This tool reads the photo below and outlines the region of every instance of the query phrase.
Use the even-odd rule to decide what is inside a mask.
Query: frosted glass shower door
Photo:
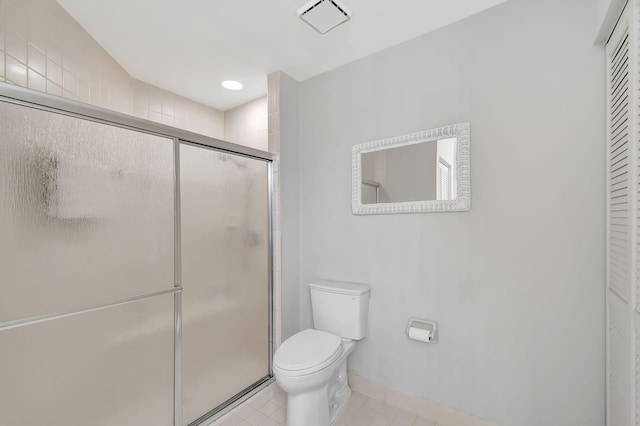
[[[191,145],[180,144],[180,174],[182,243],[183,327],[183,424],[189,424],[252,385],[269,375],[269,327],[269,247],[268,162]]]
[[[0,425],[15,426],[49,425],[134,426],[143,425],[172,426],[174,422],[175,314],[175,227],[175,143],[174,139],[0,100]]]
[[[124,298],[174,287],[174,169],[173,140],[104,124],[0,101],[0,269],[1,273],[0,322],[107,303]]]

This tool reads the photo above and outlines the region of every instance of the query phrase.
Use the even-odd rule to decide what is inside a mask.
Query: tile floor
[[[352,395],[344,411],[335,422],[335,426],[440,426],[433,422],[366,396],[353,390]],[[274,382],[244,403],[210,425],[213,426],[280,426],[285,424],[286,414],[286,393]]]

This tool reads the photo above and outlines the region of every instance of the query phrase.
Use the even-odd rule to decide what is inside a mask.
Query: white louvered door
[[[607,45],[607,181],[607,287],[606,294],[607,316],[607,426],[640,426],[638,395],[640,395],[640,372],[637,355],[640,342],[640,308],[638,294],[640,286],[640,265],[638,256],[640,239],[640,194],[638,184],[640,147],[638,131],[640,119],[638,104],[639,87],[638,66],[640,59],[638,21],[640,14],[636,6],[628,5]]]

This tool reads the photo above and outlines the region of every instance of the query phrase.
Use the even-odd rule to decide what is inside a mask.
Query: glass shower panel
[[[180,174],[182,241],[183,328],[183,417],[185,426],[269,374],[269,257],[268,162],[184,144],[180,146]]]
[[[0,400],[0,425],[23,426],[43,425],[54,426],[88,425],[105,426],[173,425],[174,345],[174,294],[166,294],[121,305],[67,317],[0,331],[0,381],[3,390]]]
[[[174,187],[173,140],[127,129],[6,102],[0,102],[0,269],[2,276],[0,283],[0,322],[42,314],[95,305],[149,292],[172,288],[174,284]]]

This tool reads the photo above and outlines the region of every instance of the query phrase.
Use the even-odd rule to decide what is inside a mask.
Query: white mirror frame
[[[357,215],[411,213],[469,211],[471,206],[470,187],[470,123],[459,123],[442,127],[396,137],[368,142],[353,146],[352,151],[352,212]],[[457,198],[453,200],[432,200],[386,203],[362,204],[362,180],[361,176],[362,166],[361,160],[363,153],[378,151],[394,147],[401,147],[453,137],[457,138],[456,150],[457,172]]]

